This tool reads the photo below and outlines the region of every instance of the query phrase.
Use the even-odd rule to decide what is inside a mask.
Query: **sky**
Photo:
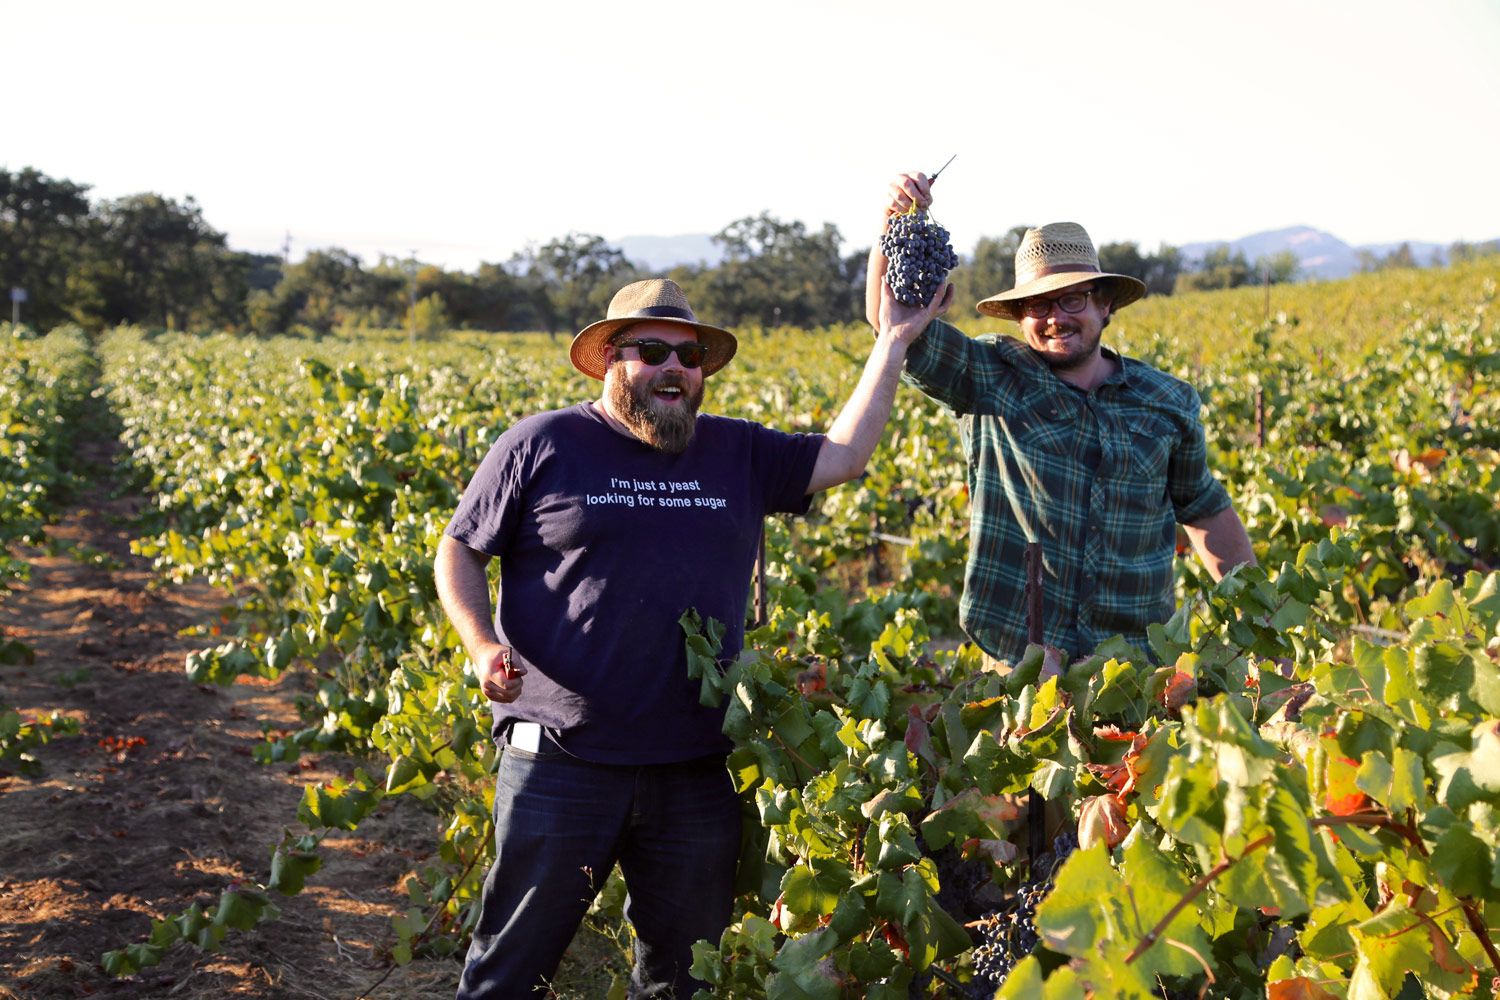
[[[233,249],[279,253],[289,234],[292,260],[315,248],[340,247],[373,264],[382,253],[466,271],[572,232],[606,237],[711,233],[761,212],[809,226],[836,225],[851,251],[872,243],[890,182],[903,170],[933,171],[957,154],[936,185],[933,212],[961,253],[1015,225],[1076,220],[1100,243],[1134,241],[1147,250],[1307,224],[1354,244],[1500,238],[1500,0],[1132,0],[894,2],[862,0],[446,2],[224,2],[0,0],[8,97],[0,114],[0,166],[88,184],[95,201],[148,191],[196,203]]]

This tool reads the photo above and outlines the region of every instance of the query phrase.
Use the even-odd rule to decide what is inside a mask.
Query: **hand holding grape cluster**
[[[881,253],[889,260],[884,279],[898,302],[908,306],[924,306],[931,301],[950,270],[959,263],[951,245],[949,232],[930,218],[923,206],[923,187],[930,193],[930,187],[946,167],[947,162],[929,179],[919,175],[904,175],[899,187],[894,186],[893,214],[880,241]],[[905,181],[907,177],[916,182],[914,197]],[[910,207],[901,211],[901,206],[909,202]]]

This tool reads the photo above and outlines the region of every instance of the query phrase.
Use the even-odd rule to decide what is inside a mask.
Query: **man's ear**
[[[613,364],[616,359],[617,350],[616,345],[611,342],[604,345],[602,355],[604,366],[606,370]]]

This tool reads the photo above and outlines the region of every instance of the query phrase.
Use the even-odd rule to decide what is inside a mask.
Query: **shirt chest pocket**
[[[1027,454],[1071,455],[1074,449],[1074,438],[1077,432],[1075,409],[1065,402],[1054,398],[1043,398],[1030,405],[1019,408],[1008,420],[1012,440],[1017,450]]]
[[[1177,442],[1176,428],[1169,420],[1153,415],[1141,415],[1126,420],[1126,478],[1144,499],[1165,496],[1170,459]]]

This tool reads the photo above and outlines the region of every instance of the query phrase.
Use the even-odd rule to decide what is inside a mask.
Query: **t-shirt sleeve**
[[[822,434],[790,434],[749,422],[754,441],[752,445],[756,480],[763,484],[766,512],[804,514],[810,509],[812,497],[807,491],[824,438]]]
[[[1213,475],[1208,466],[1205,436],[1201,421],[1193,414],[1188,417],[1181,441],[1171,457],[1168,469],[1168,492],[1174,508],[1175,519],[1181,524],[1192,524],[1223,510],[1231,504],[1227,489]]]
[[[485,456],[464,492],[445,533],[471,548],[494,557],[500,556],[513,535],[521,514],[522,468],[529,450],[517,444],[510,434],[500,437]]]

